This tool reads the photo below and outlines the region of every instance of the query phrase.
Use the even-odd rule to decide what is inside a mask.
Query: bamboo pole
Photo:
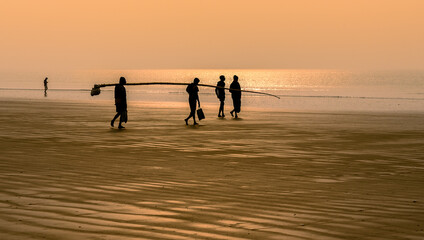
[[[228,90],[246,92],[271,96],[279,99],[281,98],[275,95],[263,92],[254,91],[246,90],[234,89],[223,87],[211,85],[203,84],[198,84],[198,86],[226,89]],[[145,83],[128,83],[123,85],[127,85],[132,86],[139,85],[188,85],[191,83],[181,83],[161,82],[149,82]],[[95,84],[91,91],[91,96],[98,95],[101,93],[100,88],[104,87],[120,85],[118,84]]]

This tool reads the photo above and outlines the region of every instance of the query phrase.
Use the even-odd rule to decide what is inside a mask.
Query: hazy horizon
[[[359,1],[329,0],[318,1],[294,0],[280,1],[274,0],[252,1],[233,0],[229,1],[202,1],[190,0],[172,1],[160,0],[90,1],[17,0],[0,2],[0,26],[4,35],[0,49],[0,71],[39,71],[43,72],[80,69],[375,69],[379,70],[392,69],[398,70],[423,69],[424,55],[424,2],[415,0],[400,1],[392,0]]]

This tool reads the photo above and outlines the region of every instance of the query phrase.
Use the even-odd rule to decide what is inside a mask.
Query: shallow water
[[[117,82],[120,76],[126,76],[128,83],[143,82],[177,82],[190,83],[194,77],[200,77],[201,83],[215,85],[222,73],[227,77],[226,83],[229,87],[233,75],[237,74],[240,78],[242,89],[266,92],[280,96],[280,100],[272,97],[245,93],[242,100],[243,107],[264,108],[274,108],[292,111],[302,110],[307,111],[315,110],[320,111],[374,111],[397,112],[424,112],[424,72],[414,71],[359,72],[335,70],[120,70],[98,70],[96,71],[83,71],[63,73],[54,73],[49,75],[49,89],[47,97],[51,99],[66,100],[113,100],[113,87],[103,88],[101,95],[92,97],[88,94],[94,84],[109,83]],[[5,97],[37,99],[45,98],[41,86],[45,76],[39,73],[0,73],[0,81],[3,85],[0,89],[0,96]],[[138,102],[174,102],[185,103],[187,97],[183,86],[127,86],[129,101]],[[201,100],[205,103],[218,104],[213,89],[202,87],[200,91]],[[227,94],[227,106],[231,106],[231,96]]]

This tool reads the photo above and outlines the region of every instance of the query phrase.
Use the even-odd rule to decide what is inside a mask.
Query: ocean
[[[230,85],[233,75],[238,75],[242,89],[265,92],[279,96],[281,99],[250,93],[243,94],[242,103],[243,109],[253,108],[289,111],[356,111],[401,112],[424,112],[424,71],[354,71],[332,70],[248,70],[244,69],[222,70],[215,70],[92,70],[46,73],[27,72],[15,73],[0,73],[0,96],[13,98],[44,99],[43,84],[44,77],[49,77],[49,87],[47,99],[58,100],[98,101],[113,102],[113,87],[102,88],[102,93],[98,96],[90,97],[90,91],[94,84],[111,83],[117,83],[121,76],[126,77],[128,83],[147,82],[171,82],[190,83],[195,77],[199,78],[202,84],[216,85],[220,75],[226,76],[226,87]],[[143,102],[163,102],[169,105],[176,103],[186,103],[187,95],[183,86],[161,86],[127,86],[129,104]],[[200,101],[205,104],[218,104],[213,88],[200,87]],[[231,97],[227,94],[227,104],[231,104]]]

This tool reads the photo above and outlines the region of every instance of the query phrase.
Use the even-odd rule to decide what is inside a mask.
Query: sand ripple
[[[26,102],[7,102],[2,104],[0,119],[5,125],[0,134],[1,153],[0,158],[0,239],[306,239],[424,239],[424,195],[421,187],[424,182],[423,144],[424,122],[422,116],[402,115],[275,113],[262,115],[257,112],[246,112],[242,121],[207,119],[200,128],[186,128],[181,119],[186,109],[156,110],[149,115],[148,109],[134,110],[132,121],[125,131],[111,130],[105,125],[110,116],[104,114],[109,108],[90,105],[55,103],[46,109],[43,102],[32,103],[30,112]],[[159,121],[154,127],[146,126],[149,118]],[[13,116],[21,122],[5,121]]]

